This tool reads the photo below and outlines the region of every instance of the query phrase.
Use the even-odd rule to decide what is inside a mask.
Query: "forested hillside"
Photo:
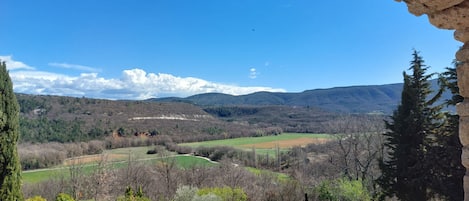
[[[227,138],[246,136],[254,136],[275,134],[283,132],[320,133],[340,133],[347,129],[363,127],[358,125],[367,124],[382,124],[383,115],[347,114],[336,113],[313,107],[281,106],[270,105],[236,106],[211,106],[203,107],[181,102],[126,101],[118,101],[95,99],[54,96],[41,96],[17,94],[20,105],[21,142],[46,142],[50,141],[63,142],[87,141],[95,139],[102,139],[113,135],[120,137],[139,135],[153,136],[158,135],[165,135],[177,142]]]
[[[206,135],[206,131],[214,128],[218,128],[222,131],[231,131],[235,128],[228,123],[219,120],[211,116],[198,107],[189,104],[181,103],[156,103],[137,101],[117,101],[82,98],[78,98],[54,96],[38,96],[19,94],[17,95],[21,110],[21,141],[45,142],[50,141],[66,142],[75,141],[84,141],[103,138],[107,136],[115,135],[124,137],[134,135],[169,135],[182,140],[186,140],[190,141],[194,136],[202,135]],[[241,125],[236,126],[237,135],[247,135],[250,129],[249,127]]]
[[[310,133],[332,133],[330,134],[350,132],[348,133],[379,130],[383,124],[383,120],[386,116],[374,114],[345,114],[329,112],[319,108],[303,107],[279,106],[211,106],[203,109],[207,112],[223,120],[240,124],[242,123],[264,128],[279,128],[285,132]]]
[[[299,93],[287,93],[259,92],[246,95],[236,96],[217,93],[211,93],[195,95],[185,98],[168,98],[152,99],[152,101],[163,102],[185,102],[203,106],[222,106],[245,105],[277,105],[292,106],[320,108],[330,112],[351,113],[366,113],[391,114],[400,100],[403,85],[399,83],[396,84],[361,86],[339,87],[327,89],[319,89],[309,90]],[[437,91],[439,86],[436,79],[431,81],[433,90]],[[450,97],[450,93],[444,93],[443,100]]]
[[[383,119],[395,109],[400,98],[403,84],[390,84],[386,85],[341,87],[335,88],[310,90],[299,93],[281,93],[259,92],[241,96],[213,93],[196,95],[185,98],[166,98],[141,101],[118,101],[97,99],[54,96],[40,96],[21,94],[17,94],[21,109],[20,125],[21,131],[20,142],[46,142],[50,141],[65,142],[87,141],[111,136],[156,135],[165,135],[177,142],[225,138],[230,137],[267,135],[283,132],[322,133],[333,133],[350,132],[369,129],[378,125],[382,126]],[[436,80],[431,80],[432,88],[436,91],[438,85]],[[448,99],[450,93],[444,93],[442,100]]]

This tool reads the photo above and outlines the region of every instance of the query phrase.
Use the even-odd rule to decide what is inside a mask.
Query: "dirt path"
[[[220,162],[213,161],[210,159],[206,157],[192,155],[190,154],[185,154],[183,155],[192,156],[198,158],[203,159],[213,164],[217,164]]]

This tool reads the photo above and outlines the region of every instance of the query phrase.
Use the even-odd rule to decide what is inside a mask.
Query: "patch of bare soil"
[[[122,154],[109,154],[103,155],[99,154],[97,155],[89,155],[77,157],[70,158],[65,160],[64,163],[64,165],[69,166],[69,165],[86,164],[93,163],[97,162],[101,160],[113,161],[121,159],[124,159],[128,157],[128,155]]]
[[[280,148],[291,148],[295,146],[304,146],[308,144],[321,144],[329,141],[332,139],[322,138],[296,138],[298,139],[283,140],[268,142],[259,143],[253,144],[243,145],[243,147],[250,148],[254,147],[257,148],[262,148],[266,149],[279,147]]]

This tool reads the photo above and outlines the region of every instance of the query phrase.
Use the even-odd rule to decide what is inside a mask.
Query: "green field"
[[[146,154],[148,150],[152,149],[154,147],[151,146],[147,147],[136,147],[107,150],[101,155],[87,156],[81,157],[84,159],[79,161],[80,166],[82,166],[82,171],[86,174],[90,174],[96,169],[98,160],[104,157],[107,157],[108,164],[113,168],[126,168],[129,160],[147,164],[155,164],[162,160],[174,160],[176,164],[179,168],[188,168],[200,165],[201,166],[211,166],[215,164],[202,158],[192,156],[180,155],[167,155],[168,158],[162,158],[159,154],[151,155]],[[280,145],[284,142],[295,143],[295,140],[302,143],[306,139],[332,139],[332,135],[326,134],[311,134],[285,133],[275,136],[253,137],[249,137],[229,139],[180,144],[180,145],[194,147],[205,146],[209,147],[218,146],[229,146],[240,149],[249,150],[256,149],[256,153],[261,154],[267,154],[274,156],[277,148],[258,148],[266,143],[272,143],[277,144],[281,151],[285,151],[290,148]],[[23,172],[23,179],[24,183],[33,183],[47,180],[53,178],[69,178],[69,167],[63,165],[54,168],[28,171]]]
[[[209,147],[212,146],[226,146],[241,147],[247,145],[252,145],[260,143],[269,142],[298,139],[299,138],[329,138],[333,137],[329,134],[314,134],[294,133],[283,133],[279,135],[266,136],[260,137],[248,137],[228,139],[208,141],[188,143],[179,144],[179,145],[192,147],[205,146]]]
[[[23,183],[34,183],[46,180],[52,178],[56,178],[58,179],[66,176],[68,172],[67,173],[66,169],[50,169],[44,170],[40,169],[42,170],[26,171],[25,170],[22,174],[23,179]]]
[[[247,150],[251,150],[255,147],[257,154],[275,154],[276,149],[275,147],[265,148],[260,148],[267,143],[270,143],[279,147],[281,151],[286,151],[293,146],[299,146],[303,145],[304,139],[309,139],[313,140],[320,139],[333,139],[333,136],[329,134],[315,134],[293,133],[284,133],[282,134],[273,136],[253,137],[248,137],[228,139],[220,140],[206,141],[200,142],[186,143],[178,144],[182,146],[197,147],[206,146],[204,147],[225,146],[229,146],[240,149]],[[282,143],[284,142],[289,142],[286,144]],[[297,140],[297,142],[294,141]]]
[[[156,155],[146,155],[147,150],[151,149],[153,147],[134,147],[132,148],[127,148],[111,150],[106,150],[106,154],[122,154],[126,153],[127,157],[116,159],[109,160],[108,164],[112,168],[126,168],[128,164],[129,157],[127,156],[130,154],[130,159],[136,163],[152,164],[156,164],[161,161],[175,160],[174,161],[177,167],[182,168],[190,168],[196,166],[211,166],[215,165],[214,163],[202,158],[193,156],[183,155],[170,155],[166,158]],[[64,178],[68,178],[70,173],[70,167],[64,166],[59,166],[54,168],[34,170],[30,171],[24,171],[22,174],[24,183],[34,183],[43,181],[54,178],[57,179]],[[83,168],[80,170],[85,174],[91,174],[95,170],[97,166],[97,161],[93,162],[83,163],[76,166]]]

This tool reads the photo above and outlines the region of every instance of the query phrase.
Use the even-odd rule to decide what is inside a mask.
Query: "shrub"
[[[224,201],[220,197],[212,193],[208,193],[210,194],[202,195],[195,195],[193,199],[190,201]]]
[[[226,201],[247,201],[247,196],[243,189],[239,188],[223,187],[222,188],[218,187],[213,187],[215,188],[206,188],[200,189],[197,193],[197,195],[201,196],[206,195],[213,194],[221,198],[221,200]]]
[[[171,142],[165,144],[167,150],[173,152],[177,152],[179,154],[188,154],[193,152],[193,149],[190,147],[183,146],[179,146],[178,144]]]
[[[65,193],[61,193],[57,195],[55,201],[75,201],[71,196]]]
[[[371,199],[370,193],[367,190],[363,185],[361,180],[338,179],[333,181],[324,181],[315,189],[318,195],[318,199],[322,201],[370,201]]]
[[[316,188],[315,190],[318,195],[318,199],[321,201],[332,201],[336,200],[333,192],[332,185],[330,181],[327,180],[322,182]]]
[[[180,186],[176,191],[176,193],[174,197],[173,201],[192,201],[196,195],[196,194],[198,190],[196,187],[186,186]]]
[[[237,153],[242,152],[239,150],[234,149],[236,148],[225,146],[218,146],[216,147],[199,147],[195,149],[196,155],[197,155],[210,158],[210,160],[215,161],[220,161],[223,157],[234,158]]]
[[[145,153],[151,155],[153,154],[157,154],[157,151],[154,149],[150,149],[152,150],[149,150]]]
[[[126,191],[124,196],[121,196],[117,198],[117,201],[150,201],[150,199],[144,196],[143,192],[141,187],[140,186],[137,192],[134,192],[131,187],[127,187]]]
[[[90,154],[101,154],[104,150],[105,146],[105,142],[103,141],[95,140],[91,140],[93,141],[88,142],[88,148],[87,153]]]
[[[26,199],[25,201],[48,201],[46,199],[40,196],[34,196],[34,197]]]

